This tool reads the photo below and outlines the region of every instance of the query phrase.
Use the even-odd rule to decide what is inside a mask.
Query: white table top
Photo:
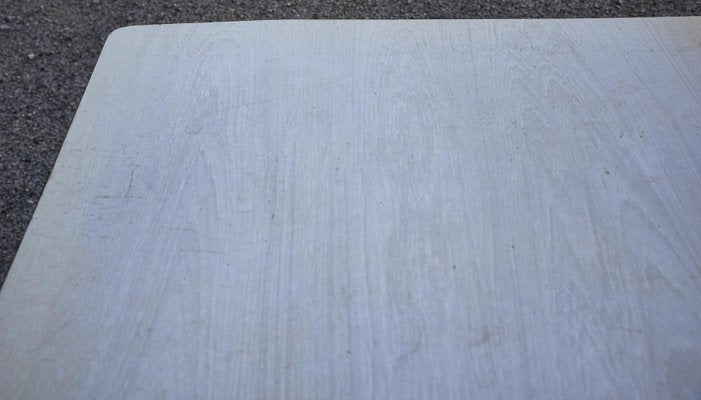
[[[0,295],[0,396],[5,399],[317,398],[438,399],[664,399],[701,398],[701,18],[583,20],[291,21],[142,26],[120,29],[109,37],[47,186]]]

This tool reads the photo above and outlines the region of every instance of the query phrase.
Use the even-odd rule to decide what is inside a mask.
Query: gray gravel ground
[[[395,1],[373,0],[290,0],[286,1],[246,0],[225,1],[217,0],[188,1],[158,0],[143,1],[129,0],[0,0],[0,287],[3,281],[47,179],[105,39],[112,30],[125,25],[213,21],[304,18],[314,19],[477,18],[594,17],[668,16],[701,15],[701,0],[550,0],[473,0]]]

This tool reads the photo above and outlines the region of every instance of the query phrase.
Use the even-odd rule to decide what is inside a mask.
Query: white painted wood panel
[[[701,391],[701,18],[456,21],[280,21],[129,27],[109,37],[55,167],[0,296],[0,395],[7,399],[158,399],[162,398],[313,399],[611,399],[699,399]]]

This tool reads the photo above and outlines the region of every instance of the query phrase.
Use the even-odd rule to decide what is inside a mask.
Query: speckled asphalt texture
[[[662,1],[658,0],[495,0],[438,0],[428,1],[410,0],[394,1],[372,0],[292,0],[282,1],[248,0],[223,1],[219,0],[186,1],[160,0],[141,1],[109,0],[0,0],[0,166],[0,286],[4,279],[48,177],[105,39],[112,30],[127,25],[189,22],[303,18],[319,19],[483,18],[604,17],[663,16],[701,15],[701,0]]]

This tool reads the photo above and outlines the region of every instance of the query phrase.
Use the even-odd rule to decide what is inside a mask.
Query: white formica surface
[[[701,18],[580,20],[324,21],[277,21],[128,27],[110,35],[0,296],[0,397],[13,399],[701,399]]]

